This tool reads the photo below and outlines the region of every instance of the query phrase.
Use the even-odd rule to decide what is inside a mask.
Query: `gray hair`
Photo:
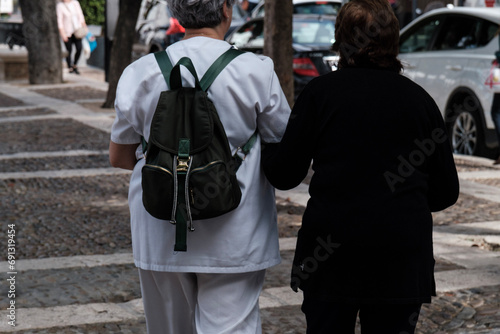
[[[212,28],[218,25],[222,22],[222,10],[225,2],[227,1],[228,6],[232,7],[236,0],[167,0],[169,8],[174,16],[184,28],[198,29],[207,27]]]

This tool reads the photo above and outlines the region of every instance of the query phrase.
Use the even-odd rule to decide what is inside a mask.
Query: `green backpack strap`
[[[233,156],[234,161],[235,163],[233,168],[233,172],[237,173],[236,172],[239,168],[244,160],[246,156],[250,151],[254,145],[257,139],[258,134],[258,130],[256,130],[244,145],[238,148]],[[243,154],[243,158],[237,153],[241,151]]]
[[[201,90],[199,80],[193,64],[190,58],[186,57],[182,57],[172,69],[170,76],[170,80],[169,85],[170,89],[173,90],[182,88],[182,78],[180,70],[180,66],[182,65],[188,69],[194,77],[195,81],[195,87]]]
[[[160,51],[155,53],[154,54],[155,58],[160,68],[166,82],[168,86],[170,82],[170,74],[173,67],[173,66],[170,60],[166,51]]]
[[[155,53],[153,53],[164,78],[167,84],[170,89],[177,89],[182,87],[182,78],[180,72],[180,65],[182,65],[188,69],[195,79],[196,87],[200,88],[200,82],[193,64],[190,58],[186,57],[182,57],[176,64],[175,67],[172,63],[166,51],[160,51]]]
[[[200,81],[200,85],[202,89],[206,92],[219,74],[233,59],[240,55],[244,53],[243,51],[232,48],[229,49],[216,59],[216,60],[209,68],[204,75]]]

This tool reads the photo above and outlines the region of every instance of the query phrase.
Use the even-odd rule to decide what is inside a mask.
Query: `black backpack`
[[[170,90],[161,92],[151,124],[149,141],[143,143],[146,159],[142,172],[143,203],[146,210],[155,218],[167,220],[176,225],[175,251],[187,251],[187,229],[194,231],[192,220],[213,218],[234,210],[240,204],[241,192],[235,173],[243,160],[237,152],[232,155],[225,131],[212,101],[208,98],[207,91],[217,76],[229,62],[243,52],[231,48],[217,59],[199,81],[191,60],[186,57],[181,58],[174,67],[164,51],[155,53],[155,57]],[[186,67],[195,78],[195,87],[183,87],[180,69],[181,65]],[[256,140],[257,132],[239,149],[244,155],[248,153]]]

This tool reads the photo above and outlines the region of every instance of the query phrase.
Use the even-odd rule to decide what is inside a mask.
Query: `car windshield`
[[[339,10],[341,6],[341,3],[337,3],[317,1],[317,2],[298,4],[294,5],[293,12],[295,14],[308,14],[329,15],[337,15]]]
[[[334,22],[329,20],[325,20],[321,21],[294,21],[293,26],[292,38],[294,43],[303,44],[326,45],[324,46],[333,44],[335,40],[334,37],[335,35]]]
[[[337,15],[342,5],[342,2],[317,1],[310,1],[293,5],[293,14],[306,14],[329,15]],[[265,13],[265,7],[262,2],[262,5],[258,6],[254,11],[251,17],[263,17]]]
[[[293,43],[302,44],[319,45],[330,46],[334,41],[334,36],[335,32],[333,20],[294,20],[292,35]],[[263,20],[255,20],[246,24],[237,30],[232,36],[229,42],[240,48],[263,48],[264,44],[263,24]]]

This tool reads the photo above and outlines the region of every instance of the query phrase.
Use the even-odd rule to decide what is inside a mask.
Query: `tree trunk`
[[[49,84],[62,82],[62,56],[59,33],[57,23],[56,4],[56,0],[20,0],[20,4],[23,20],[23,33],[28,53],[28,60],[29,80],[30,84]]]
[[[113,107],[116,94],[116,90],[119,79],[123,71],[131,62],[132,47],[133,45],[135,34],[135,28],[141,5],[141,1],[120,0],[119,15],[117,22],[115,33],[113,39],[113,43],[111,48],[110,63],[108,78],[109,83],[107,97],[105,102],[102,108],[111,108]]]
[[[272,58],[274,62],[276,72],[281,84],[281,86],[290,105],[293,105],[294,97],[293,68],[292,28],[292,23],[293,5],[291,0],[274,0],[265,2],[264,43],[264,54]]]

